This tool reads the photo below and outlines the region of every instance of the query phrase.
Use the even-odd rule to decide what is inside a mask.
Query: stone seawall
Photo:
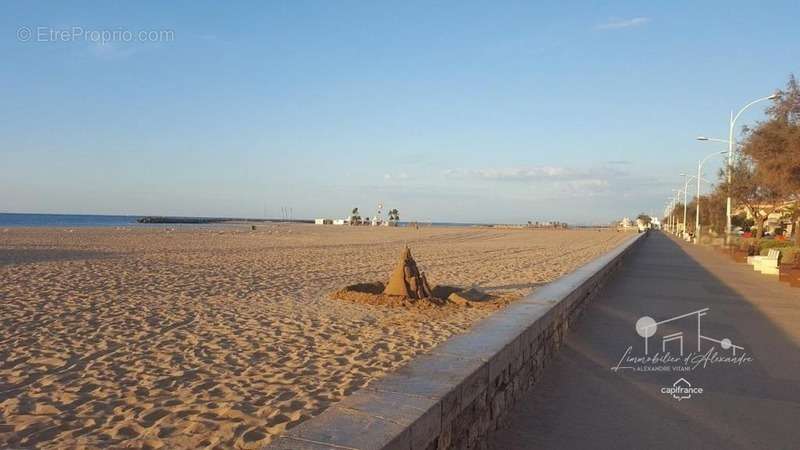
[[[619,265],[625,254],[647,235],[637,234],[616,248],[476,324],[469,332],[453,337],[426,354],[419,356],[405,366],[335,404],[320,415],[289,430],[270,445],[270,449],[312,450],[333,449],[368,450],[424,450],[485,448],[485,436],[500,425],[506,413],[539,379],[542,371],[559,348],[570,325]]]

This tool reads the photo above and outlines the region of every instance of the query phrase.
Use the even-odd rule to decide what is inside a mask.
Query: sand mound
[[[491,301],[493,297],[475,288],[472,288],[464,290],[458,290],[451,293],[447,297],[450,302],[461,305],[471,305],[477,302],[484,302]]]
[[[432,290],[424,273],[420,272],[407,245],[403,251],[399,262],[386,285],[382,282],[362,283],[351,285],[332,293],[330,297],[334,299],[343,300],[372,305],[423,308],[440,307],[451,305],[462,307],[485,306],[500,307],[508,303],[508,299],[487,294],[473,287],[468,289],[451,286],[438,286]]]
[[[431,297],[431,290],[425,277],[424,273],[420,272],[415,261],[412,256],[409,248],[405,246],[399,262],[395,269],[391,275],[388,283],[383,292],[384,295],[397,296],[414,299],[422,299]]]
[[[446,296],[440,297],[434,296],[424,274],[420,272],[415,261],[412,256],[409,248],[405,246],[398,263],[391,275],[387,284],[380,282],[353,284],[331,294],[332,299],[345,300],[374,305],[389,306],[397,306],[421,308],[440,307],[447,304]]]
[[[372,305],[383,306],[414,308],[424,309],[441,307],[447,305],[448,301],[444,299],[431,296],[424,298],[413,298],[402,296],[384,294],[387,287],[384,283],[378,281],[371,283],[361,283],[348,286],[331,294],[331,299],[343,300]]]
[[[377,281],[370,283],[361,283],[347,286],[330,294],[330,298],[336,300],[342,300],[371,305],[420,309],[440,308],[449,306],[470,308],[474,307],[495,309],[506,305],[511,301],[512,297],[505,295],[491,295],[474,288],[467,289],[453,286],[437,286],[431,289],[431,296],[419,299],[385,294],[386,284]]]

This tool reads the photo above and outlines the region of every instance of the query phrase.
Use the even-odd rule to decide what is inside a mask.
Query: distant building
[[[793,223],[792,216],[794,208],[798,207],[798,201],[788,201],[783,203],[768,214],[764,223],[764,233],[774,235],[783,233],[787,235],[791,235],[793,231]],[[748,207],[740,206],[734,211],[734,215],[740,215],[744,214],[748,220],[755,220],[755,217]],[[768,209],[773,209],[773,205],[768,204],[766,205],[761,205],[759,213],[763,216]],[[749,230],[742,230],[747,231],[755,230],[755,225]]]
[[[657,230],[661,229],[661,225],[659,219],[656,217],[652,217],[651,215],[651,228]]]
[[[528,221],[526,226],[530,228],[543,228],[562,229],[566,229],[570,226],[566,222],[550,221],[541,222],[537,221],[536,222]]]
[[[333,224],[334,221],[330,219],[320,218],[316,219],[315,220],[315,224],[320,225],[328,225]]]

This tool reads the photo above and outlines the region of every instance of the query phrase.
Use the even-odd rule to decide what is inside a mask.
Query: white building
[[[661,229],[661,225],[659,219],[656,217],[651,216],[651,226],[652,228],[657,230]]]

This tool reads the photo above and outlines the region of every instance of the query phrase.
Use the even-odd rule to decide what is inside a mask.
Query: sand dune
[[[386,280],[405,242],[432,283],[479,287],[493,293],[517,297],[569,271],[620,242],[626,236],[616,232],[502,230],[471,228],[382,229],[270,224],[255,231],[242,228],[166,229],[12,229],[0,235],[0,447],[257,448],[269,442],[270,437],[324,410],[327,406],[490,314],[487,309],[450,307],[430,310],[391,309],[327,299],[328,293],[345,285],[365,281]]]

